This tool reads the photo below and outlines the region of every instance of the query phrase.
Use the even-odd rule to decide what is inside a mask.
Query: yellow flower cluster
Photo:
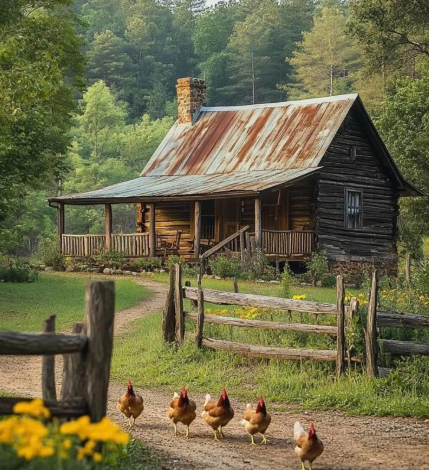
[[[306,299],[306,295],[304,294],[300,295],[295,295],[293,296],[293,300],[302,300]]]
[[[5,420],[0,421],[0,443],[10,446],[15,450],[18,457],[27,460],[50,457],[58,453],[59,458],[65,460],[75,455],[78,460],[91,457],[95,463],[102,461],[103,455],[97,450],[97,443],[108,443],[109,449],[114,450],[119,446],[129,444],[129,435],[121,430],[118,426],[106,418],[98,423],[91,423],[89,416],[84,416],[74,421],[63,423],[59,428],[57,424],[46,425],[41,421],[50,417],[50,413],[40,398],[29,402],[18,402],[13,409],[15,415]]]
[[[365,299],[365,294],[363,293],[361,293],[356,296],[351,293],[347,293],[347,294],[345,297],[345,302],[351,302],[349,301],[353,298],[351,297],[357,297],[360,306],[363,306],[368,304],[368,300]]]
[[[380,295],[382,300],[389,302],[393,302],[403,306],[411,304],[417,304],[421,306],[429,306],[429,297],[417,293],[412,291],[392,289],[382,290]]]

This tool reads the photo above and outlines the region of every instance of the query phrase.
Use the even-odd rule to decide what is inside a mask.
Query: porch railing
[[[62,253],[67,256],[78,257],[94,256],[102,253],[106,251],[106,236],[98,234],[75,235],[63,234],[62,239]],[[111,250],[123,253],[125,256],[134,257],[138,257],[149,256],[149,233],[135,233],[133,234],[111,234]]]
[[[314,231],[306,230],[290,230],[284,231],[262,230],[262,247],[264,252],[268,254],[289,255],[287,256],[296,255],[308,255],[313,252],[314,242]]]

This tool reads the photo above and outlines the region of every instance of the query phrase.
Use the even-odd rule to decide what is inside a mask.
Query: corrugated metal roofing
[[[84,201],[96,201],[106,199],[135,199],[171,197],[201,196],[209,194],[216,196],[226,193],[236,192],[240,194],[256,193],[263,190],[281,185],[285,185],[289,182],[296,181],[318,171],[318,167],[308,169],[294,169],[290,170],[239,172],[227,175],[219,174],[214,175],[152,176],[139,177],[135,179],[90,192],[70,195],[51,199],[77,203]]]
[[[319,163],[358,95],[353,94],[324,98],[260,105],[229,107],[202,107],[193,125],[175,123],[142,172],[140,176],[230,174],[235,172],[295,169],[317,167]]]

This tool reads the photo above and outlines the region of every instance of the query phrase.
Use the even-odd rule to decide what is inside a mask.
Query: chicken
[[[295,453],[301,460],[302,464],[302,470],[306,470],[305,463],[307,460],[309,463],[309,469],[312,470],[312,462],[323,453],[324,447],[322,442],[316,434],[315,428],[313,423],[310,423],[310,428],[308,433],[304,430],[298,421],[294,425],[294,438],[296,442]]]
[[[119,398],[117,405],[117,409],[125,415],[128,420],[129,426],[131,427],[134,425],[135,421],[142,413],[144,409],[143,399],[140,395],[136,395],[133,389],[131,381],[128,381],[128,388],[126,394]]]
[[[251,445],[255,445],[254,439],[254,435],[260,433],[262,436],[262,440],[261,444],[267,444],[267,440],[265,436],[265,433],[271,421],[271,416],[267,412],[265,403],[262,397],[260,397],[255,411],[251,409],[251,405],[247,403],[247,408],[245,412],[243,417],[242,424],[245,428],[245,430],[251,437]]]
[[[218,441],[218,437],[222,438],[224,437],[223,428],[231,421],[234,416],[234,411],[230,404],[229,398],[225,389],[224,388],[218,401],[217,405],[208,393],[206,396],[206,400],[204,406],[204,410],[201,415],[204,420],[214,431],[214,439]]]
[[[182,388],[180,396],[175,392],[173,399],[170,403],[169,408],[167,412],[169,419],[173,422],[174,426],[174,435],[177,435],[177,423],[179,422],[183,424],[187,427],[186,437],[189,437],[189,427],[191,423],[195,420],[196,416],[196,403],[188,398],[188,396],[186,388]]]

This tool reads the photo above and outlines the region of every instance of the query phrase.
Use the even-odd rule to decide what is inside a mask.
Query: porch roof
[[[78,205],[104,203],[108,202],[119,203],[181,199],[186,200],[237,196],[256,195],[262,191],[272,189],[289,186],[317,172],[321,167],[281,170],[266,170],[242,172],[237,172],[229,174],[192,175],[167,175],[141,176],[135,179],[88,192],[49,198],[49,202],[59,202]]]

